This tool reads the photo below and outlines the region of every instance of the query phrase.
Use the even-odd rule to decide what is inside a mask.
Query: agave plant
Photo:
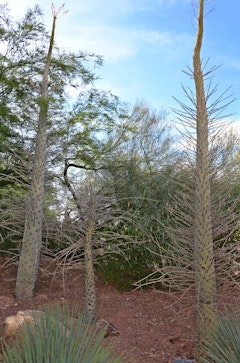
[[[224,314],[218,315],[217,320],[217,327],[215,331],[212,336],[213,338],[211,342],[206,345],[207,359],[203,359],[202,362],[207,363],[240,363],[240,313],[239,308],[236,308],[229,310],[226,309]]]
[[[4,363],[118,363],[122,362],[122,358],[116,356],[112,348],[102,344],[104,335],[104,331],[100,331],[95,328],[86,322],[84,315],[78,317],[78,319],[73,319],[69,317],[70,315],[68,309],[57,306],[46,309],[45,318],[35,319],[34,325],[27,322],[21,330],[21,335],[17,339],[13,347],[6,345],[3,360]]]

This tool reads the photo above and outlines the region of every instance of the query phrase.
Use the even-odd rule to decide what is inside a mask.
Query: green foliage
[[[235,310],[226,310],[224,315],[218,315],[217,320],[217,325],[216,329],[212,335],[211,344],[209,341],[206,345],[207,358],[202,360],[202,363],[240,363],[240,312],[238,306]]]
[[[18,254],[21,244],[22,240],[21,236],[17,236],[17,232],[15,236],[8,236],[6,232],[6,230],[0,228],[0,232],[2,240],[1,244],[0,245],[0,256],[12,255],[13,254]]]
[[[102,281],[108,284],[113,284],[117,289],[122,291],[126,290],[130,290],[133,288],[133,284],[147,275],[150,271],[150,259],[152,256],[142,247],[136,246],[132,246],[128,249],[127,253],[121,254],[105,255],[104,260],[98,268]]]
[[[138,254],[137,261],[141,255],[141,260],[135,264],[134,271],[145,270],[145,267],[153,263],[156,246],[156,242],[162,245],[167,243],[166,235],[164,232],[164,225],[169,224],[169,214],[166,213],[166,207],[170,202],[170,195],[174,193],[177,187],[175,180],[177,174],[180,166],[180,156],[173,148],[173,140],[170,135],[170,129],[165,121],[165,112],[158,113],[150,108],[143,102],[137,102],[130,112],[126,121],[127,125],[122,142],[118,145],[119,135],[111,135],[112,139],[112,144],[117,146],[112,150],[111,157],[105,160],[106,167],[103,171],[103,183],[113,186],[116,198],[122,210],[130,214],[132,219],[116,226],[118,233],[123,232],[132,236],[139,241],[148,241],[147,250],[142,257],[142,251],[137,251],[139,247],[138,245],[132,253],[132,257],[129,260],[131,266],[136,254]],[[129,263],[124,262],[124,259],[119,263],[127,265],[123,269],[129,270]],[[150,249],[154,252],[150,258]],[[146,260],[144,263],[143,256]],[[139,267],[143,264],[143,268]]]
[[[71,318],[68,309],[59,306],[47,307],[45,319],[35,317],[35,322],[34,326],[26,323],[23,329],[21,336],[17,341],[13,348],[6,346],[6,350],[4,354],[4,362],[7,363],[82,363],[120,363],[122,358],[116,358],[112,349],[102,344],[104,332],[98,332],[94,327],[89,325],[83,316],[78,316],[78,320]]]
[[[4,243],[3,248],[12,248],[13,235],[21,229],[21,239],[23,233],[22,222],[26,209],[17,210],[18,204],[22,209],[22,201],[26,201],[25,196],[29,189],[33,158],[33,152],[36,139],[36,126],[38,122],[39,105],[43,100],[39,96],[44,65],[46,58],[49,36],[42,21],[42,12],[38,6],[28,10],[25,16],[18,22],[9,16],[8,6],[0,5],[0,38],[3,46],[0,55],[1,80],[0,89],[0,116],[1,120],[0,131],[0,238]],[[96,117],[99,103],[102,111],[107,102],[102,93],[94,92],[96,96],[93,101],[93,91],[88,90],[92,97],[87,98],[81,94],[77,100],[68,93],[69,89],[83,89],[84,85],[91,84],[96,79],[95,72],[95,66],[99,66],[103,63],[100,57],[93,54],[61,52],[54,46],[48,86],[49,97],[43,102],[49,106],[48,125],[48,158],[46,187],[52,186],[47,199],[45,227],[49,228],[50,224],[58,227],[58,220],[53,221],[53,215],[49,217],[50,207],[54,206],[53,200],[57,200],[57,190],[54,194],[53,181],[56,169],[62,173],[61,164],[69,155],[75,157],[74,141],[75,133],[68,128],[68,120],[77,114],[86,111],[92,101],[92,108],[85,117],[81,117],[76,128],[83,138],[76,137],[76,143],[81,149],[84,161],[91,162],[91,155],[98,151],[97,143],[90,133],[94,133],[97,127],[90,125],[90,120],[86,127],[80,125],[92,115],[91,122]],[[97,105],[95,100],[97,96],[98,101]],[[85,107],[81,108],[80,104]],[[83,129],[83,133],[79,132]]]

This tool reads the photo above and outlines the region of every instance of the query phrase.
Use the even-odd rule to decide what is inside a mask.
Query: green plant
[[[237,308],[230,310],[225,309],[225,314],[218,314],[217,319],[217,323],[216,330],[212,333],[212,337],[211,342],[206,344],[206,348],[207,357],[200,362],[205,363],[240,363],[240,313],[239,308],[235,307]]]
[[[100,278],[106,283],[113,284],[118,290],[122,291],[129,290],[133,289],[135,282],[139,280],[148,275],[151,270],[150,268],[151,260],[150,261],[151,255],[142,247],[137,246],[133,246],[128,249],[128,251],[122,254],[114,254],[105,256],[104,261],[100,263],[100,267],[97,268],[100,274]]]
[[[121,363],[121,357],[117,357],[111,348],[102,343],[104,333],[88,323],[83,315],[78,317],[78,319],[71,318],[68,309],[57,306],[46,308],[45,318],[34,318],[34,325],[26,322],[23,327],[14,347],[6,345],[3,360],[4,363],[91,363]]]

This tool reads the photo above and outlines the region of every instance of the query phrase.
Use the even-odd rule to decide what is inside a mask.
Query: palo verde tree
[[[174,186],[173,179],[180,155],[174,150],[173,146],[174,140],[171,135],[171,129],[166,122],[166,115],[165,111],[156,112],[149,107],[145,101],[137,101],[130,111],[127,119],[128,125],[128,129],[125,133],[123,142],[114,149],[105,163],[106,167],[103,173],[103,179],[107,183],[113,185],[117,199],[121,200],[123,210],[130,208],[141,218],[141,225],[145,227],[146,236],[141,238],[145,239],[149,237],[150,229],[154,229],[156,219],[161,215],[163,216],[164,205],[168,202],[168,194]],[[113,140],[118,138],[118,135],[112,135]],[[160,236],[160,231],[155,230],[156,234]]]
[[[139,278],[144,277],[147,272],[159,258],[154,253],[157,249],[155,243],[152,243],[154,237],[162,245],[166,245],[168,242],[163,226],[169,223],[169,220],[165,210],[166,205],[170,203],[170,194],[173,193],[176,187],[175,178],[180,162],[180,153],[173,149],[174,139],[171,135],[171,129],[166,120],[166,112],[163,110],[157,111],[150,108],[146,102],[142,101],[137,101],[132,107],[128,117],[129,130],[125,133],[125,141],[116,148],[112,153],[111,157],[106,161],[107,167],[103,172],[103,182],[112,185],[115,191],[116,197],[120,204],[122,209],[126,211],[130,211],[135,216],[139,223],[129,221],[123,224],[119,224],[119,228],[135,236],[138,240],[144,242],[135,245],[129,246],[127,263],[123,258],[119,257],[119,262],[122,266],[122,271],[128,271],[131,276],[131,283],[136,282]],[[110,267],[112,262],[112,269],[116,268],[116,274],[119,267],[111,259],[109,265]],[[107,267],[106,263],[106,273],[108,273]],[[115,135],[116,140],[119,135]],[[126,282],[123,283],[127,286]]]

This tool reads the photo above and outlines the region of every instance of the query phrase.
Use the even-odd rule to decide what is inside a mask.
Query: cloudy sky
[[[98,87],[111,91],[125,101],[133,103],[138,99],[144,99],[155,109],[168,109],[177,105],[171,96],[184,100],[181,83],[188,86],[190,81],[182,71],[192,64],[192,52],[195,40],[196,24],[196,0],[65,0],[65,7],[69,13],[59,18],[56,31],[56,39],[58,46],[64,49],[90,51],[102,55],[104,59],[104,66],[97,71],[101,79],[98,83]],[[231,91],[237,99],[240,95],[240,48],[239,44],[240,34],[239,20],[240,0],[210,0],[207,8],[205,34],[203,46],[203,59],[209,59],[210,66],[222,65],[215,74],[214,82],[219,83],[219,91],[224,91],[228,86],[232,86]],[[28,7],[33,7],[37,2],[44,11],[44,22],[50,29],[51,23],[51,0],[8,0],[12,15],[16,18],[22,17]],[[229,112],[234,114],[233,118],[240,119],[240,100],[238,99],[228,108]],[[64,1],[54,0],[57,9]]]

